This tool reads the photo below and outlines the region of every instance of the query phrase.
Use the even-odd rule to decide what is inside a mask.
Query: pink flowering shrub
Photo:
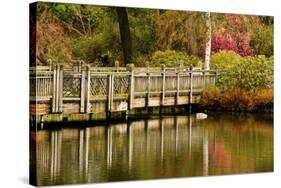
[[[224,50],[229,50],[237,52],[236,51],[237,47],[237,43],[232,37],[232,36],[226,33],[224,34],[213,34],[212,36],[212,40],[211,45],[212,53],[219,52],[217,51]]]
[[[224,31],[220,33],[215,33],[212,35],[211,46],[211,54],[213,54],[222,50],[227,51],[232,51],[236,53],[241,56],[252,56],[254,55],[254,51],[250,46],[250,37],[248,33],[246,32],[236,32]],[[204,60],[205,57],[205,47],[202,51],[202,56]]]

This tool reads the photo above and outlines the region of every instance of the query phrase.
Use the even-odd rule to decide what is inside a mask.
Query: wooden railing
[[[162,106],[185,105],[199,102],[197,98],[205,88],[214,85],[218,77],[218,71],[212,70],[207,71],[183,66],[170,68],[164,66],[155,68],[151,67],[135,67],[131,64],[126,67],[92,67],[86,66],[65,68],[61,65],[57,65],[45,67],[30,67],[30,99],[31,103],[44,103],[48,104],[51,113],[87,113],[110,112],[130,110],[134,108]]]

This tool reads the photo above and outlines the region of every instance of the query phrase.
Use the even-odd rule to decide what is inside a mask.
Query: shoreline
[[[41,123],[37,123],[37,125],[33,124],[33,126],[30,126],[30,130],[43,130],[69,128],[80,128],[100,126],[105,126],[123,123],[130,123],[136,121],[145,120],[149,120],[165,118],[177,116],[191,116],[189,117],[195,116],[196,113],[202,112],[202,110],[198,108],[193,108],[195,109],[191,112],[186,112],[180,111],[182,112],[164,113],[160,114],[154,113],[148,113],[130,114],[127,118],[117,117],[109,119],[104,119],[106,118],[100,119],[87,120],[85,119],[78,119],[67,121],[61,120],[63,121],[47,121],[42,124]],[[207,114],[212,116],[213,114],[224,116],[222,115],[230,116],[228,115],[235,116],[241,116],[239,117],[257,115],[266,119],[273,119],[273,113],[269,112],[263,113],[265,112],[257,112],[235,111],[229,111],[209,109],[208,110]],[[52,114],[55,115],[59,115],[57,114]]]

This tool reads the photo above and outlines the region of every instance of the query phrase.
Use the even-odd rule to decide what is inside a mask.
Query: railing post
[[[179,103],[179,85],[180,87],[179,81],[180,83],[179,69],[178,70],[176,73],[176,97],[175,101],[176,99],[175,104],[178,105]]]
[[[80,112],[83,113],[85,112],[85,71],[83,68],[81,71],[81,85],[80,90],[81,88],[80,97]]]
[[[193,101],[192,102],[192,97],[193,93],[192,95],[193,89],[193,69],[191,65],[190,67],[190,71],[189,75],[190,73],[189,78],[190,78],[189,87],[190,92],[189,93],[189,109],[191,112],[191,105]]]
[[[149,106],[150,89],[151,86],[150,83],[151,85],[150,81],[151,83],[150,79],[149,64],[149,62],[146,62],[146,66],[147,70],[146,75],[147,73],[147,88],[146,103],[147,110]]]
[[[115,64],[114,65],[116,69],[116,72],[119,72],[119,61],[115,61]]]
[[[129,96],[128,94],[129,99],[128,104],[128,108],[129,110],[133,109],[134,92],[134,78],[135,80],[134,75],[134,64],[128,64],[127,67],[128,71],[129,69],[130,75],[129,80],[130,78],[129,85]]]
[[[164,106],[165,98],[165,86],[166,72],[165,66],[163,63],[161,66],[162,81],[162,89],[161,102],[161,106]]]
[[[181,61],[178,68],[178,72],[179,72],[183,71],[185,67],[184,68],[184,64],[183,61]]]
[[[110,118],[111,116],[112,109],[113,105],[113,101],[114,85],[114,75],[110,74],[108,76],[108,94],[107,109],[107,117]]]
[[[206,74],[205,70],[202,70],[203,78],[203,89],[205,89],[206,81]]]
[[[80,73],[81,72],[83,71],[83,61],[79,60],[78,62],[79,66],[78,64],[79,68],[78,69]]]
[[[111,81],[111,76],[109,73],[108,78],[108,84],[107,99],[107,110],[106,114],[107,118],[110,117],[111,113],[110,115],[111,108],[110,110],[111,107],[111,103],[110,105],[111,101],[111,93],[112,81],[111,83],[112,79]]]
[[[55,63],[53,66],[53,82],[52,97],[52,113],[55,113],[56,111],[56,96],[57,98],[56,94],[57,90],[56,92],[56,86],[57,80],[56,82],[57,78],[57,67]]]
[[[59,102],[58,103],[58,112],[63,112],[63,65],[60,65],[60,69],[59,80],[58,95]]]
[[[86,112],[89,113],[90,111],[90,86],[91,80],[90,71],[90,67],[88,66],[86,67],[87,75],[87,83],[86,94],[87,92],[86,99]]]
[[[113,110],[114,96],[114,75],[115,74],[111,75],[111,96],[110,100],[111,98],[110,107],[110,112],[114,111]]]
[[[216,65],[215,72],[215,83],[214,83],[216,86],[218,79],[218,69]]]
[[[56,99],[55,108],[55,112],[59,112],[58,105],[59,107],[59,91],[60,83],[59,85],[60,81],[60,67],[61,66],[57,65],[56,78]]]

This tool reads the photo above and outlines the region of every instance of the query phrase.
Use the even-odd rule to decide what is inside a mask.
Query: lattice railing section
[[[121,96],[128,95],[129,89],[129,77],[127,76],[115,76],[114,78],[113,87],[114,95]]]
[[[63,82],[63,97],[68,98],[79,98],[81,93],[81,77],[69,75],[65,76],[64,75]]]
[[[108,92],[108,77],[106,76],[91,76],[90,87],[89,89],[90,93],[90,97],[101,96],[106,96]]]

